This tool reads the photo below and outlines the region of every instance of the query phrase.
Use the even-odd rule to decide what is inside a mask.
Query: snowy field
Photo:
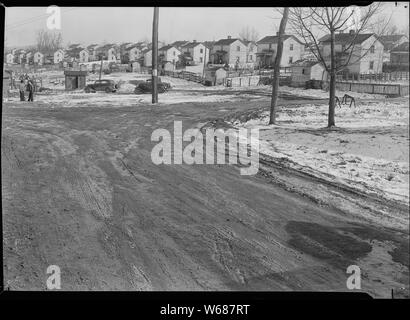
[[[336,109],[336,128],[332,130],[326,129],[327,121],[327,105],[311,105],[282,107],[278,113],[277,125],[267,125],[269,118],[268,112],[263,112],[257,117],[244,122],[236,121],[232,124],[237,127],[259,128],[260,142],[260,152],[278,159],[286,159],[289,166],[316,176],[325,179],[352,187],[363,192],[409,204],[409,107],[408,100],[403,100],[395,102],[371,102],[363,103],[357,108],[342,107]]]

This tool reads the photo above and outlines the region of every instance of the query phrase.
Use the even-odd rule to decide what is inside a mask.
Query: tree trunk
[[[328,125],[328,128],[335,126],[335,106],[336,86],[336,67],[335,50],[334,46],[335,40],[335,33],[333,29],[331,31],[331,55],[330,70],[329,99]]]
[[[282,56],[283,46],[283,36],[285,32],[289,12],[289,8],[285,6],[283,15],[281,21],[278,36],[278,42],[277,51],[275,59],[274,72],[273,76],[272,91],[271,107],[270,112],[270,117],[269,124],[275,124],[276,120],[276,110],[279,88],[280,64]]]

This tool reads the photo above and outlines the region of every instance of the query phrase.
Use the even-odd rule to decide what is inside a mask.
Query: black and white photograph
[[[347,2],[333,7],[253,7],[251,2],[241,7],[92,6],[5,6],[2,96],[1,151],[3,291],[15,292],[225,292],[284,292],[364,294],[373,299],[409,299],[409,2],[369,2],[362,6]],[[210,306],[197,310],[165,304],[157,315],[210,315],[244,314],[253,308],[238,304],[230,308]]]

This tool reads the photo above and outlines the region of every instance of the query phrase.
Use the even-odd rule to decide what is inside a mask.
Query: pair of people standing
[[[26,85],[24,80],[22,79],[20,82],[19,87],[20,97],[20,101],[25,101],[25,92],[26,90],[29,92],[28,101],[29,101],[33,102],[34,92],[34,86],[31,80],[28,80]]]

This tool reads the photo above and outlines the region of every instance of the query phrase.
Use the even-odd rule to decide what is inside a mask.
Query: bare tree
[[[294,33],[299,36],[322,65],[330,76],[329,89],[329,100],[328,127],[335,126],[335,107],[336,85],[336,76],[338,72],[346,69],[346,67],[361,60],[369,51],[372,46],[365,50],[361,50],[357,45],[357,41],[360,34],[366,31],[370,31],[375,14],[379,12],[382,4],[375,2],[364,8],[352,7],[314,7],[292,8],[289,17],[289,23]],[[353,28],[354,32],[351,37],[347,37],[343,47],[336,57],[335,40],[336,33]],[[326,41],[330,42],[330,53],[326,55],[322,50],[321,43],[324,39],[318,36],[323,33],[327,34]],[[374,42],[378,41],[375,38]]]
[[[278,95],[279,88],[280,68],[280,63],[282,58],[283,46],[283,36],[285,33],[286,25],[288,20],[289,12],[289,8],[285,6],[279,29],[278,36],[278,41],[276,57],[275,56],[274,70],[272,88],[272,95],[271,102],[270,117],[269,124],[275,124],[276,120],[276,110]]]
[[[259,37],[259,33],[257,31],[254,27],[247,26],[243,28],[239,34],[239,38],[242,40],[255,42],[257,41]]]
[[[62,37],[61,33],[47,30],[40,30],[37,32],[36,45],[37,50],[41,52],[54,51],[62,47]]]

